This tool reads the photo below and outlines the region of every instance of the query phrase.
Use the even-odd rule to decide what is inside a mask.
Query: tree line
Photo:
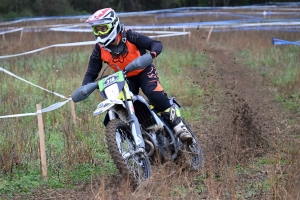
[[[213,6],[211,7],[220,6],[239,6],[257,4],[261,4],[268,3],[264,0],[164,0],[166,1],[158,0],[46,0],[0,0],[0,18],[5,19],[21,17],[50,16],[62,16],[84,14],[91,14],[98,10],[102,8],[109,7],[113,8],[118,12],[123,12],[155,10],[172,8],[183,7],[188,7],[192,6],[199,7]],[[285,2],[283,0],[276,2]]]

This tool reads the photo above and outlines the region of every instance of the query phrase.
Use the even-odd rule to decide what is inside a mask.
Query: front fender
[[[106,111],[112,107],[117,104],[123,105],[125,108],[125,104],[121,100],[117,99],[107,99],[98,104],[97,108],[94,112],[93,115],[95,116],[100,114]]]

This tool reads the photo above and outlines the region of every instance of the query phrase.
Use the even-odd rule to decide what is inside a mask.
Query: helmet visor
[[[108,34],[109,32],[112,28],[112,24],[111,23],[109,24],[103,24],[95,26],[92,26],[92,29],[94,33],[94,35],[99,36]]]

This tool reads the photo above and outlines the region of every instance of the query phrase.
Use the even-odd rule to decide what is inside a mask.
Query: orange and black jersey
[[[157,57],[161,52],[163,47],[161,41],[154,40],[147,36],[140,34],[129,29],[126,31],[126,35],[127,41],[126,40],[127,53],[118,57],[113,57],[111,53],[105,49],[96,44],[90,58],[87,70],[83,80],[82,85],[85,85],[96,80],[100,71],[101,71],[103,63],[104,62],[108,64],[112,64],[114,63],[118,65],[122,69],[124,69],[126,65],[139,56],[145,54],[147,50],[151,52],[155,52]],[[139,70],[128,73],[128,77],[134,76],[140,73],[143,70]]]

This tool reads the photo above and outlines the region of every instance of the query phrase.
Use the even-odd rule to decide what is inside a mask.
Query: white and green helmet
[[[117,16],[115,11],[111,8],[105,8],[95,12],[94,14],[87,19],[85,23],[87,23],[91,26],[97,41],[100,45],[105,47],[111,43],[117,36],[120,31],[121,31],[119,19]],[[101,34],[101,32],[96,30],[94,26],[99,26],[101,25],[105,26],[107,27],[107,31],[106,31]]]

